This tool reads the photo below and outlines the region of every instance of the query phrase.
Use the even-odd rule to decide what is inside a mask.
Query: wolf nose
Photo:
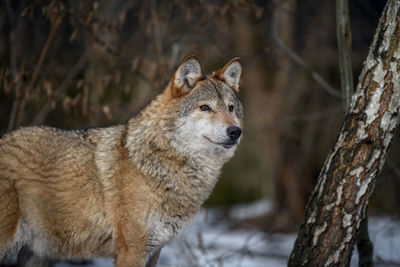
[[[229,126],[227,129],[227,133],[230,138],[232,141],[236,141],[240,136],[242,132],[241,128],[236,126]]]

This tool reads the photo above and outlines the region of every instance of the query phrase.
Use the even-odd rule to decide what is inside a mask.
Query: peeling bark
[[[382,168],[395,130],[399,122],[400,92],[400,46],[400,1],[394,0],[389,0],[384,10],[366,61],[360,76],[356,91],[352,98],[349,112],[346,117],[335,145],[328,157],[320,173],[318,182],[308,202],[304,222],[301,227],[287,266],[348,266],[361,222],[370,196],[373,191],[376,178]]]

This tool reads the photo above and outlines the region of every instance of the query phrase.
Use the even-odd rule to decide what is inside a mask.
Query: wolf
[[[83,130],[64,130],[47,127],[26,127],[4,135],[0,140],[0,262],[4,263],[19,251],[27,251],[35,256],[35,261],[29,260],[24,266],[44,266],[53,260],[64,259],[89,259],[95,257],[114,257],[116,267],[143,267],[154,253],[181,232],[190,221],[210,194],[217,181],[222,166],[233,156],[242,134],[243,108],[239,96],[239,84],[242,68],[239,58],[232,59],[222,68],[208,75],[203,75],[198,59],[194,56],[187,56],[181,63],[163,92],[138,114],[125,124],[106,128],[95,128]]]

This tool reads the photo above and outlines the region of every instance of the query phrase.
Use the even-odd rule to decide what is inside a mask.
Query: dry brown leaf
[[[104,105],[102,109],[103,112],[108,120],[111,120],[112,119],[112,115],[110,109],[108,105]]]
[[[43,80],[42,85],[43,83],[43,87],[45,91],[47,97],[50,98],[53,94],[52,86],[51,82],[47,80]]]
[[[75,28],[73,32],[70,36],[69,41],[72,42],[76,40],[78,33],[79,29],[78,31],[78,28]]]

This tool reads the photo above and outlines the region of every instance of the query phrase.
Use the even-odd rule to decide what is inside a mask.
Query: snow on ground
[[[222,220],[216,217],[222,212],[218,209],[202,210],[191,225],[187,227],[183,234],[167,245],[163,249],[158,262],[158,267],[177,266],[203,266],[212,267],[216,266],[267,267],[278,267],[286,265],[296,237],[296,233],[285,234],[279,233],[267,233],[254,229],[246,229],[234,230],[230,229],[230,220],[249,218],[270,212],[272,208],[271,201],[263,200],[252,204],[237,206],[230,210],[226,219]],[[400,222],[388,217],[374,217],[369,219],[369,227],[370,237],[374,244],[374,254],[375,266],[379,267],[400,266]],[[110,259],[94,259],[90,265],[81,265],[62,263],[57,264],[56,267],[112,267],[114,262]],[[355,249],[351,263],[352,267],[358,266],[357,253]]]

